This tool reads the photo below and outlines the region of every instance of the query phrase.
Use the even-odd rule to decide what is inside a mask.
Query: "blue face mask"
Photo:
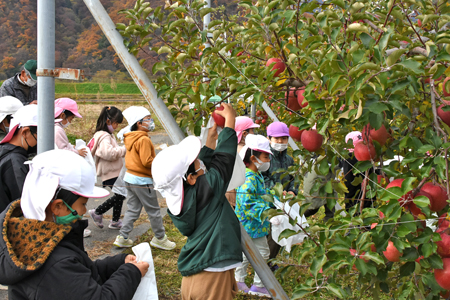
[[[56,218],[55,222],[58,224],[69,224],[73,222],[75,220],[80,220],[83,218],[77,212],[77,211],[72,208],[64,201],[63,202],[68,208],[68,209],[72,212],[67,215],[62,217],[56,216]]]

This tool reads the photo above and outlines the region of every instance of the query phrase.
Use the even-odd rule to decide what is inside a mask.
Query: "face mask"
[[[258,158],[255,156],[256,160],[257,158],[258,163],[255,162],[256,168],[257,166],[258,171],[263,172],[267,171],[270,167],[270,161],[268,162],[263,162]]]
[[[271,142],[271,147],[275,150],[281,152],[287,149],[288,145],[287,144],[283,144],[275,143]]]
[[[198,169],[195,171],[196,173],[201,170],[203,170],[205,174],[207,173],[207,169],[205,165],[202,160],[199,159],[200,165],[199,169]]]
[[[67,120],[67,123],[66,124],[62,124],[62,122],[60,123],[63,128],[67,128],[71,123]]]
[[[9,128],[11,127],[4,126],[6,133],[9,133]]]
[[[30,87],[32,87],[36,85],[37,84],[37,80],[35,80],[30,77],[28,77],[26,82],[24,82],[24,84]]]
[[[36,141],[36,145],[34,146],[30,146],[27,141],[25,138],[25,141],[28,147],[27,152],[28,156],[29,155],[37,154],[37,141],[33,134],[31,135],[34,137]],[[24,149],[23,140],[23,136],[22,139],[22,146]]]
[[[109,133],[113,133],[114,131],[114,129],[112,125],[107,125],[107,126]]]
[[[77,211],[70,207],[67,203],[63,201],[63,202],[68,208],[68,209],[72,212],[67,215],[62,217],[56,216],[55,221],[58,224],[69,224],[75,220],[79,220],[82,219],[82,215],[81,217],[77,212]]]
[[[153,131],[155,129],[155,125],[153,119],[150,120],[150,121],[143,123],[142,124],[143,127],[150,131]]]

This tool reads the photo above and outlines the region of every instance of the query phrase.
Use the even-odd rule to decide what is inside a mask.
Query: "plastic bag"
[[[274,217],[270,220],[272,224],[272,238],[275,242],[281,246],[284,246],[287,252],[290,252],[293,244],[301,243],[306,236],[307,235],[303,233],[298,225],[292,226],[289,222],[289,217],[286,215],[280,215]],[[291,208],[287,202],[283,204],[283,203],[275,199],[275,206],[279,209],[283,210],[293,219],[299,218],[297,219],[297,223],[301,225],[304,228],[309,226],[306,219],[303,215],[300,218],[299,211],[299,207],[298,203],[294,204]],[[278,241],[279,235],[286,229],[290,229],[299,233],[288,238],[284,238]]]
[[[124,164],[119,175],[114,184],[112,188],[112,192],[116,194],[123,195],[121,196],[127,197],[127,191],[126,186],[124,181],[124,177],[127,169],[126,170],[125,164]]]
[[[147,272],[144,277],[142,277],[141,281],[132,299],[133,300],[158,300],[158,294],[152,254],[149,243],[145,242],[131,248],[136,257],[138,262],[143,261],[149,263],[149,267]]]
[[[83,148],[86,150],[87,154],[84,158],[93,168],[95,173],[96,166],[95,168],[95,163],[90,150],[87,146],[85,141],[82,140],[77,138],[75,148],[77,150],[79,150]]]

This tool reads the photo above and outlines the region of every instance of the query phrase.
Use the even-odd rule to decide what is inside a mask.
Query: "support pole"
[[[37,81],[38,115],[38,122],[37,149],[39,153],[54,149],[54,111],[55,89],[55,80],[53,76],[38,76]],[[37,70],[42,69],[53,70],[55,66],[55,0],[37,0]]]
[[[155,112],[174,144],[178,144],[185,137],[169,110],[161,99],[157,97],[157,93],[154,87],[135,57],[129,53],[123,42],[123,38],[116,29],[114,24],[99,0],[83,0],[98,24],[139,88],[153,111]],[[241,224],[241,243],[244,253],[253,267],[260,277],[263,283],[274,299],[283,300],[288,300],[288,297],[257,249],[249,236],[245,231]]]

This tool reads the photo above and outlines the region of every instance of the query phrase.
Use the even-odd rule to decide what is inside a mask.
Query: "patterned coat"
[[[261,218],[264,211],[270,209],[271,207],[270,203],[262,199],[262,195],[271,193],[269,189],[265,188],[264,180],[260,172],[257,173],[247,168],[246,171],[246,180],[244,184],[236,189],[237,193],[236,198],[236,203],[235,212],[239,220],[242,224],[244,228],[251,238],[258,238],[266,236],[269,234],[270,227],[270,223],[267,219],[263,220]]]

